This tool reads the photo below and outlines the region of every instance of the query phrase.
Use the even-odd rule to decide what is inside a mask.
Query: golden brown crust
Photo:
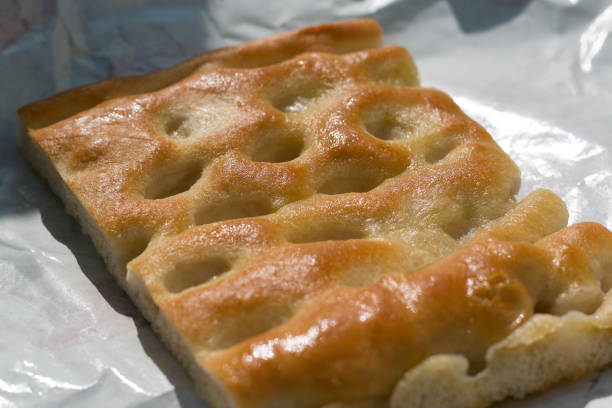
[[[390,273],[374,283],[360,288],[342,287],[327,291],[305,303],[288,322],[203,359],[202,363],[219,378],[240,406],[259,407],[301,406],[308,407],[321,406],[327,403],[386,399],[403,373],[428,356],[439,354],[459,354],[466,357],[475,372],[483,368],[485,354],[488,349],[530,318],[534,312],[556,314],[554,303],[568,294],[568,288],[577,282],[602,282],[604,272],[608,281],[612,272],[612,233],[597,224],[578,224],[534,243],[480,240],[432,265],[414,273]],[[562,313],[570,310],[592,312],[601,304],[602,297],[595,297],[596,304],[585,307],[582,297],[575,297]],[[588,265],[589,261],[599,263],[594,267]],[[601,267],[602,259],[609,267]]]
[[[325,133],[315,130],[336,111],[341,112],[348,92],[354,100],[369,101],[383,92],[391,96],[401,90],[379,90],[370,83],[379,77],[367,77],[362,68],[381,60],[394,60],[399,67],[407,67],[396,80],[414,85],[416,77],[409,55],[397,46],[336,57],[328,54],[306,54],[282,63],[246,71],[231,69],[207,71],[187,78],[162,90],[144,95],[113,99],[58,123],[39,129],[30,129],[30,135],[55,165],[63,178],[104,232],[124,263],[135,257],[155,234],[172,233],[195,225],[229,218],[270,213],[291,202],[306,198],[333,183],[332,174],[323,174],[337,164],[346,168],[343,156],[350,152],[356,165],[376,153],[376,160],[364,176],[365,184],[354,188],[373,188],[386,178],[402,172],[408,164],[406,148],[385,145],[359,131],[359,124],[351,117],[352,128],[333,125],[351,138],[333,146],[326,146]],[[280,76],[288,78],[285,85],[299,91],[307,85],[309,92],[316,88],[331,95],[320,97],[312,115],[287,114],[278,110],[285,88],[274,90]],[[449,116],[458,110],[436,93],[424,91],[418,94],[414,104],[429,104],[441,101],[440,110],[450,109]],[[280,137],[281,151],[274,157],[258,158],[271,142],[261,146],[260,136]],[[239,200],[246,201],[249,208],[228,213],[228,209]],[[468,129],[476,126],[464,117],[458,123]]]
[[[393,404],[397,406],[446,406],[449,396],[431,390],[422,395],[413,388],[438,375],[451,384],[465,384],[466,367],[483,373],[478,390],[452,401],[458,406],[481,406],[515,393],[512,383],[504,385],[493,351],[544,315],[597,311],[610,285],[611,232],[593,224],[579,224],[553,235],[567,223],[566,207],[553,193],[540,189],[518,202],[513,199],[521,182],[518,169],[481,126],[469,119],[443,92],[419,88],[416,69],[408,52],[397,46],[380,47],[381,29],[373,20],[355,20],[305,29],[208,53],[164,71],[130,79],[114,79],[72,90],[22,108],[19,112],[29,131],[20,140],[21,148],[83,224],[113,272],[167,344],[193,375],[198,390],[217,407],[307,407],[328,404]],[[603,357],[582,367],[597,367],[608,358]],[[527,385],[516,386],[525,392],[537,389]],[[562,378],[546,372],[544,378]]]

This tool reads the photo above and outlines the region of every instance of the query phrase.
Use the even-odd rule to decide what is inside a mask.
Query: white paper
[[[483,125],[520,166],[523,176],[521,197],[537,187],[550,188],[567,202],[572,221],[598,221],[612,229],[612,3],[608,0],[503,0],[399,1],[388,0],[308,2],[287,0],[183,2],[163,1],[125,1],[11,0],[0,2],[0,112],[2,123],[0,138],[0,394],[0,407],[94,407],[99,406],[202,407],[185,372],[163,347],[134,306],[111,279],[91,243],[51,191],[15,150],[16,108],[64,89],[112,76],[142,73],[168,66],[210,48],[230,45],[309,25],[356,17],[373,17],[382,24],[388,42],[399,44],[412,51],[425,86],[439,88],[450,94],[467,113]],[[597,375],[559,386],[549,392],[498,405],[506,408],[612,406],[612,368]]]

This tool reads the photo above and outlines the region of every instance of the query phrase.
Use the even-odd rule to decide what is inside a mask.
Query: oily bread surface
[[[357,20],[310,28],[205,54],[165,71],[130,80],[116,79],[69,91],[21,109],[20,114],[28,130],[21,140],[22,150],[77,216],[98,247],[112,271],[175,354],[190,371],[200,392],[215,406],[318,406],[326,404],[415,406],[440,394],[436,388],[411,401],[415,385],[437,372],[428,362],[454,352],[461,355],[438,381],[462,382],[467,360],[472,370],[485,368],[490,350],[531,323],[535,305],[530,280],[503,263],[499,288],[491,291],[494,300],[477,310],[462,290],[473,279],[489,282],[489,269],[461,276],[461,265],[501,267],[487,251],[501,247],[524,255],[554,275],[556,268],[544,259],[550,250],[537,249],[541,238],[565,226],[567,214],[561,201],[549,191],[536,191],[517,204],[513,199],[520,182],[518,169],[479,125],[468,119],[447,96],[438,91],[418,88],[416,69],[407,51],[397,46],[380,47],[381,28],[372,20]],[[410,332],[411,322],[417,321],[419,335],[428,337],[433,329],[427,318],[444,312],[446,298],[456,300],[456,314],[473,320],[475,327],[451,327],[458,333],[474,332],[460,349],[433,344],[429,350],[406,351],[393,343]],[[479,382],[482,392],[456,399],[457,406],[475,406],[536,389],[560,377],[551,370],[543,375],[546,381],[532,384]],[[431,290],[426,312],[407,316],[396,296]],[[345,326],[320,330],[327,312],[347,317]],[[602,299],[593,291],[584,301],[591,313]],[[381,313],[402,316],[403,325],[380,320]],[[387,299],[378,309],[363,301],[363,297]],[[300,340],[274,346],[268,343],[291,337]],[[606,362],[603,358],[584,364],[589,370]],[[530,242],[521,253],[512,241]],[[391,284],[401,289],[380,295]],[[554,305],[541,313],[561,313]],[[449,254],[435,266],[422,269]],[[537,278],[549,282],[544,271]],[[450,255],[469,244],[460,255]],[[267,377],[265,387],[255,384]],[[590,242],[590,232],[581,242]]]
[[[271,213],[286,204],[313,195],[317,189],[343,188],[336,186],[329,173],[333,167],[344,167],[344,178],[349,178],[350,167],[338,162],[337,156],[347,152],[328,152],[330,148],[316,149],[320,141],[313,129],[319,125],[300,114],[288,115],[284,111],[300,110],[310,104],[325,107],[324,102],[335,101],[347,89],[357,88],[357,84],[378,81],[412,85],[417,83],[416,70],[408,53],[399,47],[387,47],[343,55],[308,53],[281,63],[252,69],[225,68],[204,70],[156,92],[115,98],[46,127],[36,129],[36,121],[30,122],[28,111],[61,105],[60,96],[19,110],[32,142],[43,151],[104,234],[118,265],[124,265],[140,253],[156,236],[219,220]],[[360,33],[354,33],[355,21],[313,30],[328,40],[326,49],[338,53],[350,47],[355,37],[363,38],[365,45],[380,41],[380,31],[376,23],[363,22]],[[405,166],[406,153],[385,149],[361,178],[361,185],[344,188],[367,189],[402,171]],[[308,46],[312,30],[306,29],[303,34],[298,33],[225,51],[241,55],[241,49],[262,48],[262,52],[279,42],[291,49]],[[368,140],[359,147],[361,160],[367,158],[375,147]],[[68,92],[80,95],[91,90],[82,88]],[[277,78],[287,78],[282,84]],[[353,168],[359,160],[352,160]]]
[[[381,405],[392,391],[392,406],[403,407],[484,406],[508,395],[520,396],[566,377],[574,378],[610,361],[611,329],[610,313],[602,303],[610,285],[612,260],[612,234],[598,224],[577,224],[533,243],[491,240],[477,240],[456,253],[414,273],[400,272],[390,273],[368,285],[358,287],[341,285],[308,299],[292,317],[276,327],[218,352],[200,354],[201,363],[217,376],[241,406],[321,406],[334,401],[372,401],[373,405]],[[413,370],[408,370],[429,356],[437,356],[433,363],[429,360]],[[406,377],[396,385],[397,380],[407,371]]]

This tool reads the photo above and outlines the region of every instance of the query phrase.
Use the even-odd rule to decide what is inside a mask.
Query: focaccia
[[[612,282],[612,234],[599,224],[580,224],[566,228],[567,211],[554,193],[539,189],[518,202],[514,199],[520,184],[520,171],[480,125],[471,120],[443,92],[419,87],[417,71],[409,53],[399,46],[382,46],[382,31],[374,20],[352,20],[300,30],[237,46],[208,52],[169,69],[140,77],[113,79],[71,90],[21,108],[19,113],[25,126],[18,146],[89,234],[110,270],[166,344],[193,376],[197,391],[214,407],[481,407],[510,396],[518,397],[556,382],[592,371],[612,360],[612,311],[608,291]]]

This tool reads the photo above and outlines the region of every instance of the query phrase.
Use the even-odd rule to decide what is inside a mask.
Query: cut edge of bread
[[[153,301],[145,284],[138,275],[129,271],[129,267],[123,267],[113,252],[108,240],[103,232],[99,229],[91,216],[62,178],[47,156],[33,138],[29,136],[26,126],[22,122],[18,128],[17,139],[17,148],[25,156],[32,167],[48,184],[56,195],[60,197],[68,214],[75,218],[81,226],[83,232],[90,237],[96,249],[101,256],[114,279],[130,298],[161,339],[163,343],[188,371],[194,382],[196,391],[204,400],[209,401],[219,408],[235,408],[236,406],[218,380],[204,369],[196,360],[183,337],[172,324],[170,320]]]
[[[215,376],[204,369],[198,362],[187,343],[185,339],[172,323],[168,317],[154,302],[146,285],[138,274],[131,272],[128,264],[126,285],[129,296],[150,323],[153,329],[160,337],[163,343],[181,363],[189,373],[194,383],[196,392],[206,401],[211,403],[214,407],[225,408],[236,408],[235,403]]]
[[[38,143],[31,137],[25,124],[21,121],[17,133],[17,149],[21,152],[31,165],[34,170],[46,181],[65,206],[67,213],[74,217],[80,225],[83,232],[89,236],[98,252],[102,257],[111,273],[118,281],[121,287],[125,289],[125,282],[121,278],[124,273],[122,268],[114,255],[108,239],[105,235],[97,226],[94,220],[62,178],[60,174]]]

